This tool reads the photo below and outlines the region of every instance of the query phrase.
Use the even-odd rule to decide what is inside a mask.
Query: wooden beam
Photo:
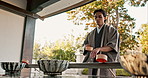
[[[101,63],[95,62],[97,63],[70,63],[68,68],[108,68],[119,69],[117,68],[122,69],[122,67],[119,62],[113,62]],[[25,68],[39,68],[38,64],[29,64],[25,66],[27,67]]]
[[[97,0],[83,0],[83,1],[74,5],[70,6],[66,8],[64,8],[55,12],[48,14],[44,16],[41,16],[41,19],[44,20],[46,18],[57,14],[68,11],[75,8],[82,6],[91,2],[95,1]]]
[[[33,0],[27,4],[30,4],[29,7],[30,5],[30,9],[27,9],[30,11],[36,13],[40,11],[44,8],[53,4],[61,0]]]
[[[122,67],[119,62],[110,62],[102,63],[96,62],[94,63],[70,63],[69,67],[67,68],[111,68],[115,69],[122,68]]]
[[[0,8],[7,11],[11,12],[24,17],[27,16],[34,18],[36,18],[36,19],[41,17],[37,14],[33,13],[29,11],[27,11],[23,9],[10,4],[3,1],[0,1]]]

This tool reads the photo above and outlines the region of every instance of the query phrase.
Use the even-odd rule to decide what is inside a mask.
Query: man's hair
[[[106,16],[106,12],[102,9],[97,9],[99,10],[95,10],[93,14],[94,14],[95,16],[96,12],[101,12],[105,18]]]

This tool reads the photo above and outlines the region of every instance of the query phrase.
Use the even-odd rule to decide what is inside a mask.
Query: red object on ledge
[[[98,54],[96,57],[96,61],[101,62],[102,63],[107,62],[107,56],[104,54]]]
[[[27,60],[22,60],[22,64],[23,63],[29,64],[29,61]]]
[[[105,62],[107,62],[107,60],[103,59],[96,59],[96,61],[104,63]]]

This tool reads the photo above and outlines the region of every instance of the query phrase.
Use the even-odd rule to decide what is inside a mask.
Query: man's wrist
[[[85,50],[90,51],[94,50],[93,49],[93,47],[85,47]]]
[[[96,48],[97,50],[97,55],[99,53],[101,48]]]

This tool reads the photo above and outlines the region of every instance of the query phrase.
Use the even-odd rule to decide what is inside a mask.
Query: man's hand
[[[103,46],[105,47],[95,48],[95,49],[91,51],[90,57],[92,58],[96,58],[95,57],[99,51],[102,52],[108,52],[114,49],[112,49],[112,48],[108,46]]]
[[[90,51],[90,53],[93,49],[93,47],[91,47],[88,43],[86,46],[85,44],[85,50]]]
[[[93,50],[92,51],[90,54],[91,59],[92,58],[96,58],[95,57],[100,50],[100,48],[97,48]]]

